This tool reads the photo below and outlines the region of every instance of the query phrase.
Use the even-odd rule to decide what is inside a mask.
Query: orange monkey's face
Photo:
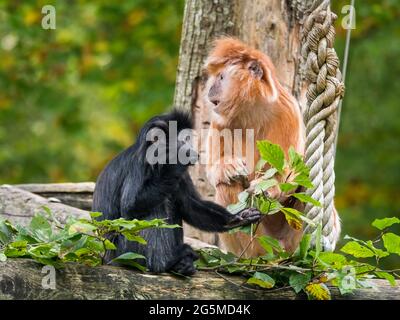
[[[260,63],[254,60],[244,63],[237,63],[208,68],[208,78],[206,88],[206,99],[215,113],[221,116],[232,116],[235,112],[236,109],[240,109],[243,104],[246,104],[255,97],[260,95],[259,88],[256,82],[262,81],[264,75],[264,71]]]
[[[233,38],[222,38],[215,41],[214,46],[205,62],[205,70],[208,77],[203,93],[203,98],[206,105],[210,107],[213,112],[213,118],[221,124],[233,123],[253,117],[257,118],[261,115],[265,115],[267,110],[274,107],[279,97],[279,83],[277,79],[274,66],[268,57],[260,51],[250,48],[238,40]]]

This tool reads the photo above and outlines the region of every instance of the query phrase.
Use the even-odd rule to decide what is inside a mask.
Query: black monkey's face
[[[198,155],[193,146],[193,131],[189,128],[183,128],[179,122],[175,120],[163,120],[159,119],[153,122],[146,135],[146,150],[145,155],[147,163],[153,166],[173,165],[174,166],[186,167],[195,164],[198,159]]]

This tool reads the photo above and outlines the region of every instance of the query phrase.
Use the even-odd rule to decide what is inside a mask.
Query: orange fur
[[[275,68],[270,59],[260,51],[250,48],[238,40],[231,38],[221,38],[215,42],[214,47],[206,61],[206,68],[208,76],[205,92],[205,103],[212,108],[212,117],[208,139],[208,165],[207,170],[209,179],[216,189],[216,202],[224,206],[237,202],[237,195],[246,188],[241,181],[231,177],[242,175],[236,171],[244,161],[249,172],[247,177],[250,181],[254,179],[254,167],[260,157],[254,145],[254,154],[248,154],[244,152],[236,152],[236,145],[233,154],[227,156],[224,151],[227,142],[216,133],[221,130],[228,130],[233,133],[234,129],[254,129],[254,141],[266,139],[281,146],[287,154],[289,147],[293,146],[298,153],[304,154],[304,144],[305,138],[301,113],[295,98],[281,85],[277,78]],[[282,214],[276,214],[264,218],[258,229],[258,234],[267,234],[279,239],[282,245],[289,251],[295,250],[301,238],[302,231],[292,229],[287,223]],[[249,236],[242,234],[220,234],[221,247],[240,255],[249,241]],[[206,96],[222,73],[224,80],[217,105],[213,105]],[[249,64],[255,61],[262,67],[262,77],[258,78],[249,72]],[[263,249],[255,243],[246,251],[245,256],[251,256],[264,254]],[[246,150],[246,141],[242,141],[242,150]],[[226,159],[230,159],[230,163],[226,163]]]

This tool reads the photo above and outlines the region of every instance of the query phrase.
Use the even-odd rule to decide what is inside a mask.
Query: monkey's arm
[[[178,210],[184,221],[193,226],[204,231],[215,232],[223,232],[232,229],[232,228],[253,223],[259,220],[261,216],[260,212],[254,208],[246,209],[235,215],[231,214],[224,208],[213,202],[202,200],[200,196],[197,192],[189,176],[188,176],[181,180],[179,188],[179,194],[177,198],[178,205],[177,206]]]

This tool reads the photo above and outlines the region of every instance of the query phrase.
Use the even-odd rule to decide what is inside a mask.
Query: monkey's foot
[[[223,158],[219,164],[214,165],[211,170],[215,174],[211,173],[209,176],[210,181],[212,181],[215,187],[219,184],[230,184],[233,182],[241,182],[246,189],[249,185],[248,178],[249,172],[246,165],[246,161],[244,159],[240,158],[227,159]]]
[[[261,212],[258,209],[254,208],[246,208],[237,214],[233,216],[233,218],[226,227],[233,228],[250,224],[258,222],[262,217],[263,216]]]
[[[170,271],[183,275],[188,276],[193,275],[196,271],[196,269],[194,265],[194,261],[198,259],[199,259],[199,257],[195,251],[188,245],[184,245],[183,249],[184,251],[183,255],[179,261],[171,267]]]

